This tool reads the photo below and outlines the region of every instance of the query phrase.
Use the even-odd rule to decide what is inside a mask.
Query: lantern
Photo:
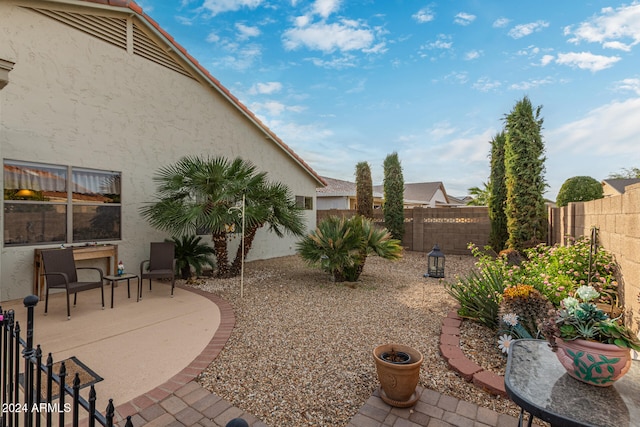
[[[424,274],[424,277],[444,278],[445,256],[440,250],[438,244],[435,244],[431,252],[428,253],[427,258],[428,264],[427,269],[427,273]]]

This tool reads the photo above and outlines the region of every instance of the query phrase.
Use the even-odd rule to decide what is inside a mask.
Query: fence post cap
[[[26,297],[25,297],[23,301],[24,304],[26,308],[33,307],[38,304],[39,299],[36,295],[30,295]]]

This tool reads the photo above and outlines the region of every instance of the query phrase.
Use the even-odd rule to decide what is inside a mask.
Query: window
[[[312,197],[300,196],[295,196],[296,200],[296,206],[302,209],[307,210],[312,210],[313,208],[313,199]]]
[[[37,244],[68,243],[120,239],[121,221],[121,173],[64,166],[4,160],[4,246]]]

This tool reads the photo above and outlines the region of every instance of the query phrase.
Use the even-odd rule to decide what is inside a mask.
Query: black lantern
[[[428,253],[427,258],[428,264],[427,271],[424,275],[424,277],[444,278],[445,256],[440,250],[438,244],[435,244],[431,252]]]

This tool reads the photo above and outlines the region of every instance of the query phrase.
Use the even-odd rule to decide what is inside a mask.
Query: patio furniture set
[[[110,274],[104,275],[101,268],[93,267],[77,267],[75,262],[78,258],[74,257],[76,248],[68,248],[39,250],[36,254],[36,275],[41,270],[40,276],[46,278],[45,303],[45,314],[47,314],[50,289],[62,289],[66,291],[67,318],[71,319],[70,304],[70,295],[73,294],[74,300],[72,304],[76,305],[78,292],[95,289],[101,289],[102,306],[104,310],[104,282],[111,284],[111,308],[114,308],[114,290],[118,282],[126,280],[128,297],[130,299],[130,280],[137,279],[136,299],[138,303],[142,297],[142,284],[145,279],[149,279],[149,289],[152,290],[152,280],[166,278],[171,280],[171,296],[173,297],[175,285],[175,246],[173,242],[151,242],[150,247],[150,257],[140,263],[140,274],[125,273],[119,269],[116,274]],[[77,273],[82,270],[92,270],[93,280],[80,280]],[[117,250],[97,254],[96,258],[117,254]],[[40,281],[36,281],[34,286],[38,287]],[[42,298],[42,290],[40,286],[40,295]],[[79,259],[87,259],[86,256]]]

